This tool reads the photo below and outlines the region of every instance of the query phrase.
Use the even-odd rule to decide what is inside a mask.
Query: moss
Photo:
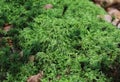
[[[111,24],[97,18],[97,15],[102,15],[106,14],[104,10],[102,8],[98,7],[88,0],[84,1],[85,0],[68,0],[70,1],[62,0],[64,1],[59,0],[55,1],[56,0],[49,0],[39,1],[33,0],[24,2],[24,4],[18,1],[14,4],[14,0],[10,2],[9,0],[10,4],[6,2],[1,2],[6,4],[11,7],[10,11],[14,11],[13,12],[12,14],[9,10],[6,14],[11,13],[7,16],[7,21],[8,21],[14,24],[14,25],[18,31],[18,36],[17,36],[13,34],[13,37],[16,41],[16,38],[20,40],[17,44],[18,45],[19,45],[21,51],[23,51],[24,58],[20,58],[15,56],[18,60],[14,60],[19,63],[10,62],[10,69],[7,70],[7,78],[4,82],[18,81],[22,82],[26,81],[27,77],[31,75],[36,74],[41,70],[45,72],[44,73],[43,82],[47,82],[48,80],[52,80],[52,82],[74,82],[78,81],[87,82],[111,82],[115,79],[117,79],[113,76],[107,74],[109,74],[115,73],[113,72],[117,70],[111,69],[116,60],[116,59],[119,55],[120,50],[119,49],[118,45],[120,41],[119,36],[120,38],[120,34],[119,29],[117,29]],[[33,55],[35,56],[35,60],[32,64],[28,63],[29,59],[28,60],[29,55]],[[44,4],[52,4],[53,8],[48,10],[44,9]],[[19,72],[14,73],[10,73],[12,72],[14,67],[18,68]],[[67,8],[63,16],[64,7],[67,6]],[[56,79],[59,74],[61,76],[60,80]],[[17,5],[18,3],[18,8],[14,7],[16,3]],[[19,17],[21,16],[21,11],[23,17]],[[110,70],[114,70],[111,73]],[[11,10],[14,8],[16,10]],[[17,55],[20,53],[16,53]],[[17,13],[16,15],[14,14]],[[12,19],[13,16],[13,21]],[[12,21],[9,20],[11,19]],[[15,74],[16,76],[13,75]]]

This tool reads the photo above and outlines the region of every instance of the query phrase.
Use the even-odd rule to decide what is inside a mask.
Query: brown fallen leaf
[[[43,7],[46,9],[52,9],[53,7],[53,5],[51,4],[47,4]]]
[[[11,29],[12,25],[7,23],[6,23],[3,28],[3,30],[7,32]]]
[[[41,82],[41,80],[43,76],[43,71],[42,71],[36,75],[30,76],[27,80],[27,82]]]

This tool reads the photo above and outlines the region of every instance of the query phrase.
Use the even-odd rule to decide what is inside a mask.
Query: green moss
[[[44,71],[44,73],[43,82],[47,82],[48,80],[52,80],[52,82],[75,82],[79,81],[84,82],[112,82],[115,78],[111,76],[112,77],[108,77],[108,76],[111,72],[109,71],[111,66],[115,63],[120,51],[118,45],[120,41],[119,36],[120,38],[120,34],[119,29],[116,29],[112,24],[108,23],[101,19],[97,18],[97,15],[102,15],[106,14],[104,10],[102,8],[98,7],[91,2],[87,0],[86,1],[82,0],[72,0],[68,1],[64,0],[49,0],[39,1],[33,0],[24,2],[24,4],[18,1],[14,4],[14,0],[9,2],[12,4],[10,4],[6,2],[2,2],[11,6],[11,7],[10,11],[6,12],[6,14],[10,13],[8,16],[6,15],[8,21],[12,23],[17,27],[19,36],[14,35],[13,39],[17,37],[20,41],[16,44],[19,44],[20,48],[23,52],[24,58],[20,60],[18,56],[14,58],[18,58],[18,63],[11,62],[11,68],[6,71],[8,73],[7,76],[7,80],[4,80],[4,82],[13,82],[11,81],[20,82],[25,82],[28,76],[30,76],[34,74],[37,74],[40,70]],[[29,55],[35,55],[35,60],[32,64],[28,63],[28,59]],[[53,8],[48,10],[46,10],[43,8],[45,4],[49,4],[47,3],[53,4]],[[11,71],[12,67],[15,68],[19,68],[17,72],[12,74]],[[68,8],[63,16],[62,14],[64,7],[65,6],[69,7]],[[56,78],[59,74],[61,76],[60,81]],[[19,6],[17,9],[15,6],[17,3]],[[22,16],[24,17],[21,17],[21,11],[22,12]],[[14,8],[15,10],[11,10]],[[13,11],[13,13],[9,12]],[[29,5],[31,4],[32,6]],[[19,67],[16,66],[18,65]],[[15,74],[16,76],[13,75]]]

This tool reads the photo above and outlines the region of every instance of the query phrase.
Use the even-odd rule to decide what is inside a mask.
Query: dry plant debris
[[[43,77],[43,71],[41,71],[41,72],[36,75],[35,75],[28,77],[27,82],[41,82],[41,78]]]
[[[111,23],[119,28],[120,28],[120,0],[92,0],[95,4],[100,6],[104,8],[108,14],[109,15],[105,15],[103,16],[99,15],[98,17],[103,19],[108,22],[112,22]]]
[[[7,23],[5,24],[3,30],[4,28],[4,31],[8,32],[12,27],[12,25]]]

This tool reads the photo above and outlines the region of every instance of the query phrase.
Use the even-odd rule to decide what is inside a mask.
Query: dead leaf
[[[43,76],[43,71],[42,71],[36,75],[30,76],[27,80],[27,82],[41,82],[41,80]]]
[[[11,29],[12,25],[10,24],[8,24],[6,23],[3,28],[3,30],[7,32]]]
[[[52,9],[53,7],[53,5],[51,4],[47,4],[43,7],[46,9]]]

